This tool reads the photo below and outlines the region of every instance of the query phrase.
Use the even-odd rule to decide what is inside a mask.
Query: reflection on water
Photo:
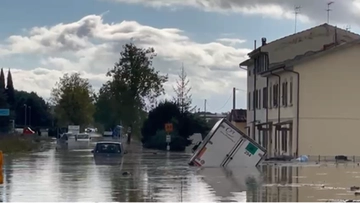
[[[249,201],[279,202],[286,201],[321,201],[341,199],[355,199],[354,192],[350,190],[350,186],[360,186],[360,168],[356,165],[305,165],[292,166],[268,165],[262,166],[258,169],[254,168],[233,168],[229,169],[217,168],[198,169],[187,165],[190,154],[157,152],[142,149],[137,144],[129,147],[129,152],[124,158],[115,160],[94,160],[90,149],[53,149],[46,152],[31,154],[27,156],[5,157],[5,185],[0,187],[0,200],[5,201],[29,202],[58,201],[115,201],[120,202],[131,201],[170,201],[174,202],[191,201],[236,201],[240,202]]]

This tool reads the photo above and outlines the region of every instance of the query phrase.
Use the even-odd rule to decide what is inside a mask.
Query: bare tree
[[[174,91],[176,94],[176,96],[174,98],[175,101],[179,107],[181,111],[181,112],[185,112],[189,111],[190,112],[197,108],[195,107],[191,108],[192,100],[192,95],[190,94],[191,88],[192,87],[188,87],[190,82],[188,78],[183,65],[182,66],[181,71],[179,75],[179,80],[177,80],[177,83],[176,87],[173,87]]]

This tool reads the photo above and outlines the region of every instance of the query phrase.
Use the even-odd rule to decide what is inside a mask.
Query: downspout
[[[297,126],[296,131],[296,157],[298,157],[299,145],[299,106],[300,96],[299,98],[300,92],[300,76],[299,72],[297,72],[293,70],[284,68],[284,70],[295,74],[297,75],[297,101],[296,118],[296,122]]]
[[[253,137],[252,137],[255,141],[255,134],[256,126],[255,128],[256,122],[256,104],[255,100],[256,96],[255,97],[256,87],[256,82],[257,76],[256,78],[257,72],[256,70],[257,66],[256,68],[257,64],[256,61],[257,59],[254,60],[253,73],[254,77],[252,78],[254,78],[253,85],[254,89],[253,90],[253,109],[254,107],[253,114],[254,114],[253,117]]]
[[[281,98],[280,93],[281,88],[280,87],[281,79],[280,75],[276,74],[274,74],[271,70],[270,74],[274,76],[278,77],[278,85],[279,85],[277,89],[278,89],[278,107],[277,105],[278,109],[278,125],[280,122],[281,110],[281,106],[280,102]],[[275,141],[279,142],[280,136],[278,136],[277,130],[275,127],[275,139],[276,137]],[[279,148],[278,142],[277,144],[276,142],[276,146]]]

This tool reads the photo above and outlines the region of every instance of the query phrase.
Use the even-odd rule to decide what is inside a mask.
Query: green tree
[[[95,109],[94,104],[94,95],[92,87],[87,79],[82,78],[79,73],[75,73],[70,75],[66,73],[55,86],[52,90],[51,97],[53,103],[55,107],[55,114],[57,118],[60,125],[80,125],[81,127],[85,127],[93,122],[93,117]]]
[[[107,74],[111,79],[104,87],[104,91],[99,94],[108,94],[112,96],[110,100],[112,104],[112,113],[116,113],[114,117],[120,119],[124,126],[133,126],[133,132],[139,132],[139,126],[141,126],[145,114],[144,111],[147,107],[146,103],[152,103],[159,96],[164,93],[163,83],[165,83],[168,79],[167,75],[162,75],[152,66],[152,61],[156,55],[153,48],[144,49],[136,47],[134,44],[130,43],[123,46],[123,50],[120,54],[120,59]]]
[[[119,117],[117,112],[115,112],[116,108],[115,109],[116,106],[114,102],[115,101],[113,96],[109,88],[109,82],[105,83],[100,89],[96,99],[95,107],[95,111],[94,118],[95,122],[101,124],[104,129],[108,130],[119,124],[120,124],[121,121]]]
[[[12,76],[10,69],[8,70],[7,81],[6,92],[7,96],[7,100],[10,106],[12,107],[14,105],[15,99],[15,91],[13,83]]]
[[[44,99],[39,96],[34,92],[29,93],[29,92],[15,90],[15,102],[14,106],[15,118],[15,124],[21,126],[25,125],[25,116],[27,117],[27,125],[37,128],[38,127],[47,127],[51,126],[52,122],[52,116],[50,112],[50,106],[46,103]],[[25,115],[25,107],[27,112]]]
[[[182,66],[181,71],[182,72],[178,75],[179,79],[178,81],[177,79],[177,83],[176,87],[173,87],[174,90],[176,95],[174,98],[175,102],[177,103],[179,107],[181,112],[193,111],[196,107],[192,108],[191,109],[192,99],[192,95],[190,94],[191,88],[192,87],[188,87],[190,82],[187,78],[187,75],[185,71],[184,66]]]
[[[1,133],[5,133],[8,132],[10,124],[10,121],[9,116],[0,116],[0,131]],[[5,92],[5,91],[0,89],[0,109],[5,109],[9,108],[9,106],[7,102],[7,98]]]
[[[148,117],[145,121],[141,130],[142,134],[142,142],[144,146],[150,148],[154,148],[162,150],[166,149],[166,133],[164,132],[164,128],[165,124],[169,122],[173,124],[174,131],[170,134],[172,135],[171,150],[181,151],[192,142],[188,140],[190,135],[197,133],[205,134],[209,131],[209,127],[206,124],[204,120],[195,115],[191,113],[187,112],[182,113],[178,105],[174,102],[165,101],[160,103],[156,108],[150,111]]]
[[[5,91],[5,86],[6,88],[5,81],[5,76],[2,68],[1,67],[0,76],[0,89],[1,91]]]

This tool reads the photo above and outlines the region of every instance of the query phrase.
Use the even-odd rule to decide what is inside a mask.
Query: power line
[[[232,94],[230,94],[230,95],[222,107],[214,111],[218,111],[222,109],[223,109],[230,100],[232,96]]]

